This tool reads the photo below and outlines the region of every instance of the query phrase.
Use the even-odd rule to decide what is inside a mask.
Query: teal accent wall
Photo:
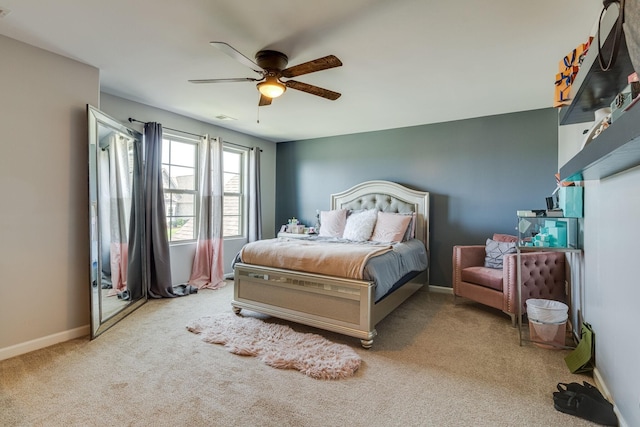
[[[283,224],[293,215],[308,225],[315,224],[315,210],[329,210],[330,194],[345,190],[358,183],[369,180],[388,180],[431,193],[430,231],[431,284],[450,287],[452,274],[452,247],[458,244],[482,244],[495,233],[515,234],[516,211],[522,209],[545,209],[545,197],[550,196],[556,185],[554,175],[557,171],[558,145],[556,110],[552,108],[419,126],[282,143],[277,144],[276,183],[276,224]]]

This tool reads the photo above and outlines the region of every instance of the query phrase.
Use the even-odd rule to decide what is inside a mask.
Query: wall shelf
[[[631,62],[623,33],[616,62],[610,70],[603,72],[598,61],[598,40],[595,36],[570,89],[571,104],[560,109],[559,114],[559,124],[564,125],[595,121],[594,111],[601,108],[609,107],[616,95],[621,92],[628,83],[627,79],[629,74],[633,73],[633,67]],[[617,20],[617,6],[611,5],[602,19],[601,28],[601,37],[606,38],[602,46],[602,54],[606,61],[609,57],[615,36],[615,27]]]
[[[636,104],[622,115],[595,139],[588,144],[560,169],[560,177],[563,181],[569,178],[576,180],[593,180],[602,179],[630,168],[640,165],[640,107]],[[621,92],[628,84],[628,76],[634,72],[623,33],[615,65],[609,71],[603,72],[598,61],[598,42],[596,37],[587,53],[571,87],[571,105],[560,108],[559,115],[559,125],[591,122],[595,121],[594,111],[609,106],[617,94]],[[611,5],[602,19],[601,28],[601,36],[606,38],[602,47],[603,58],[608,59],[613,43],[618,15],[617,6]],[[582,178],[572,178],[575,174],[581,174]]]
[[[578,173],[582,174],[583,180],[593,180],[602,179],[636,166],[640,165],[640,106],[636,105],[623,114],[595,139],[588,144],[560,169],[560,178],[564,180]]]

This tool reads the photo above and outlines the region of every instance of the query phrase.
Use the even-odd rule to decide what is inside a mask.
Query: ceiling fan
[[[342,62],[335,55],[330,55],[287,68],[288,58],[285,54],[272,50],[261,50],[255,56],[255,62],[245,56],[227,43],[212,41],[211,44],[239,62],[245,65],[261,76],[260,78],[232,78],[189,80],[189,82],[198,84],[203,83],[246,82],[260,82],[256,85],[260,93],[259,106],[270,105],[273,99],[283,94],[287,87],[332,100],[337,100],[342,94],[316,86],[292,80],[283,81],[282,78],[290,78],[319,71],[342,66]]]

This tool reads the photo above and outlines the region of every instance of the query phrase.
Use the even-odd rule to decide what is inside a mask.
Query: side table
[[[574,322],[573,311],[581,309],[573,304],[573,282],[574,272],[578,273],[578,290],[582,290],[582,256],[581,241],[579,229],[581,225],[577,218],[573,217],[524,216],[518,215],[518,223],[516,228],[518,233],[518,240],[516,248],[517,256],[517,299],[518,305],[517,309],[519,342],[528,341],[533,340],[523,338],[522,325],[522,286],[521,253],[530,251],[561,252],[565,253],[566,266],[570,272],[565,278],[565,293],[569,307],[570,323],[572,330],[580,330],[580,325]],[[551,343],[539,343],[543,344],[550,344],[561,347]]]
[[[520,347],[524,341],[533,342],[546,345],[551,345],[559,348],[572,349],[575,347],[567,346],[559,346],[553,343],[545,342],[540,342],[527,338],[523,338],[522,328],[523,324],[522,317],[522,288],[521,253],[530,251],[561,252],[568,254],[576,255],[581,265],[582,249],[562,247],[543,247],[521,246],[516,246],[517,258],[517,308],[517,321],[519,341]],[[574,329],[572,312],[573,308],[571,303],[572,297],[572,290],[573,282],[570,277],[565,281],[566,285],[567,302],[569,307],[569,321],[572,328],[570,332],[573,334]]]

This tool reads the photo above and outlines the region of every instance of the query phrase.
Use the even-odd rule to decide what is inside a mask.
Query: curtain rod
[[[204,137],[204,135],[201,135],[189,132],[176,129],[174,129],[167,127],[163,127],[163,129],[165,129],[175,131],[194,136],[200,137]],[[134,119],[130,117],[128,120],[130,123],[135,122],[143,124],[151,123],[149,122],[145,122]]]
[[[186,134],[199,137],[204,137],[204,135],[201,135],[189,132],[171,128],[167,127],[163,127],[163,129],[165,129],[183,133]],[[241,145],[229,142],[223,141],[223,144],[233,145],[234,146],[251,150],[253,150],[253,147],[248,147]],[[145,125],[150,122],[144,122],[130,117],[128,120],[131,123],[135,122],[140,123]],[[260,149],[260,153],[264,150]]]

